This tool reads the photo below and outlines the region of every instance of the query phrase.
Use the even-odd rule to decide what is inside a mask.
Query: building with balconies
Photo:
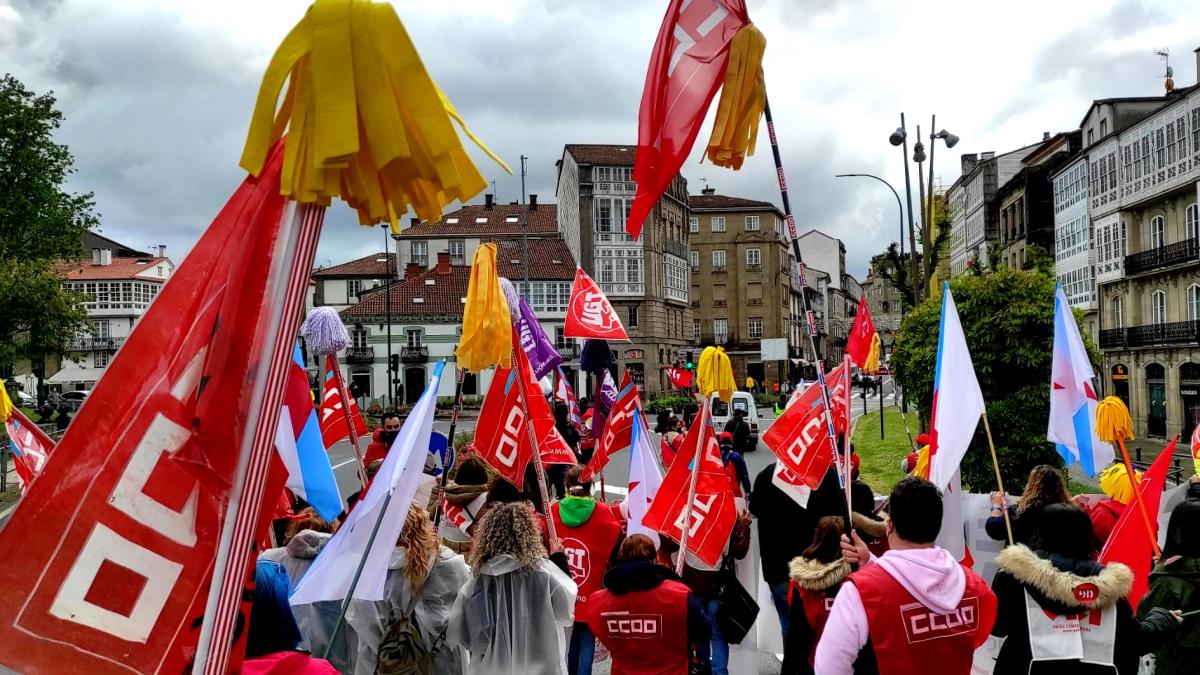
[[[683,364],[685,350],[691,343],[687,332],[693,320],[689,294],[689,212],[686,180],[678,174],[650,212],[637,239],[626,234],[626,220],[637,188],[632,176],[636,147],[632,145],[568,144],[558,162],[557,195],[559,228],[575,260],[601,287],[621,318],[632,342],[615,346],[619,361],[647,393],[668,392],[671,388],[661,367]]]
[[[1150,112],[1099,141],[1089,151],[1090,184],[1089,205],[1095,240],[1099,345],[1104,355],[1101,386],[1106,393],[1118,395],[1128,402],[1136,434],[1163,438],[1192,432],[1200,412],[1200,210],[1197,192],[1200,179],[1200,87],[1172,91]]]
[[[1023,160],[1041,145],[1032,144],[1003,154],[990,152],[962,154],[960,160],[962,173],[947,191],[947,199],[950,205],[951,230],[949,239],[950,276],[956,276],[966,271],[969,266],[978,265],[985,270],[989,268],[991,252],[996,251],[999,255],[1000,227],[1000,201],[997,196],[1000,187],[1009,182],[1023,167]]]
[[[393,252],[380,252],[335,265],[324,266],[313,270],[311,277],[309,307],[328,306],[340,311],[357,303],[371,290],[382,286],[390,279],[394,281],[397,277],[396,256]]]
[[[691,214],[689,218],[692,322],[693,336],[698,332],[700,344],[724,344],[738,381],[749,375],[759,382],[779,383],[789,380],[790,367],[786,361],[765,363],[761,360],[760,340],[770,338],[787,338],[789,347],[800,347],[792,327],[802,315],[792,297],[799,298],[800,288],[794,277],[794,262],[784,228],[784,214],[771,203],[716,194],[714,188],[705,188],[701,194],[688,197]],[[717,337],[723,334],[726,342],[718,342]]]

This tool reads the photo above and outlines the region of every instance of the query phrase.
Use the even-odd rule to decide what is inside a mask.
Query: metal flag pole
[[[511,352],[512,367],[517,383],[527,433],[532,450],[532,457],[543,504],[543,516],[546,522],[550,540],[552,547],[557,541],[556,529],[551,514],[551,503],[547,486],[545,469],[538,446],[533,420],[529,411],[527,390],[523,371],[518,360],[517,351],[515,347]]]
[[[852,477],[851,444],[852,434],[848,424],[847,434],[844,440],[842,463],[842,469],[844,473],[843,483],[847,512],[847,527],[852,520]],[[843,357],[843,385],[846,410],[849,418],[851,407],[851,383],[850,379],[851,357],[846,353]]]
[[[448,449],[454,454],[457,464],[457,452],[454,447],[454,440],[458,418],[461,408],[463,383],[466,370],[459,368],[456,363],[456,385],[451,420],[448,431]],[[435,500],[434,527],[439,526],[442,513],[442,505],[445,483],[448,478],[448,467],[443,463],[442,471],[437,480],[437,496]]]

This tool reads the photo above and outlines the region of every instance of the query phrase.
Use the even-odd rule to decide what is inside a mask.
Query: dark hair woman
[[[1012,527],[1014,542],[1018,544],[1025,544],[1037,549],[1037,543],[1032,539],[1038,530],[1039,518],[1043,509],[1052,504],[1071,504],[1071,497],[1062,473],[1055,467],[1047,465],[1038,465],[1032,469],[1024,490],[1017,503],[1007,508]],[[992,506],[990,515],[985,524],[985,532],[994,540],[1003,541],[1007,539],[1007,530],[1004,519],[1005,497],[1002,493],[994,492],[992,496]]]
[[[1155,607],[1166,607],[1187,612],[1200,610],[1200,502],[1191,500],[1180,503],[1171,513],[1162,558],[1149,577],[1149,590],[1139,603],[1139,618],[1145,619]],[[1196,672],[1200,653],[1200,623],[1192,619],[1185,623],[1179,635],[1161,648],[1154,655],[1157,675],[1173,675]]]
[[[813,656],[833,602],[843,582],[850,572],[850,565],[843,559],[840,546],[840,538],[844,528],[844,519],[836,516],[826,516],[818,520],[811,545],[798,557],[793,559],[789,565],[790,581],[790,605],[789,628],[785,643],[782,674],[809,675],[813,673]]]

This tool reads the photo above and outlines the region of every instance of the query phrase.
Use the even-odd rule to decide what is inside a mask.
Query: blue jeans
[[[591,632],[586,623],[575,622],[572,628],[571,637],[568,650],[567,663],[569,675],[591,675],[595,649],[595,635]]]
[[[728,675],[729,647],[721,634],[716,619],[716,615],[720,605],[719,599],[715,598],[699,599],[708,618],[712,633],[711,639],[709,643],[709,655],[713,675]]]
[[[788,602],[789,581],[778,581],[769,584],[773,602],[778,613],[782,634],[784,644],[786,645],[789,623],[790,608]]]

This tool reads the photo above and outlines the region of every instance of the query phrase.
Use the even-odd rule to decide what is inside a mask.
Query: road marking
[[[610,492],[618,495],[627,496],[628,494],[628,489],[624,487],[614,486],[607,486],[606,484],[605,490],[606,494]]]
[[[342,462],[333,466],[332,469],[336,470],[341,467],[346,465],[357,461],[355,457],[350,459]]]

